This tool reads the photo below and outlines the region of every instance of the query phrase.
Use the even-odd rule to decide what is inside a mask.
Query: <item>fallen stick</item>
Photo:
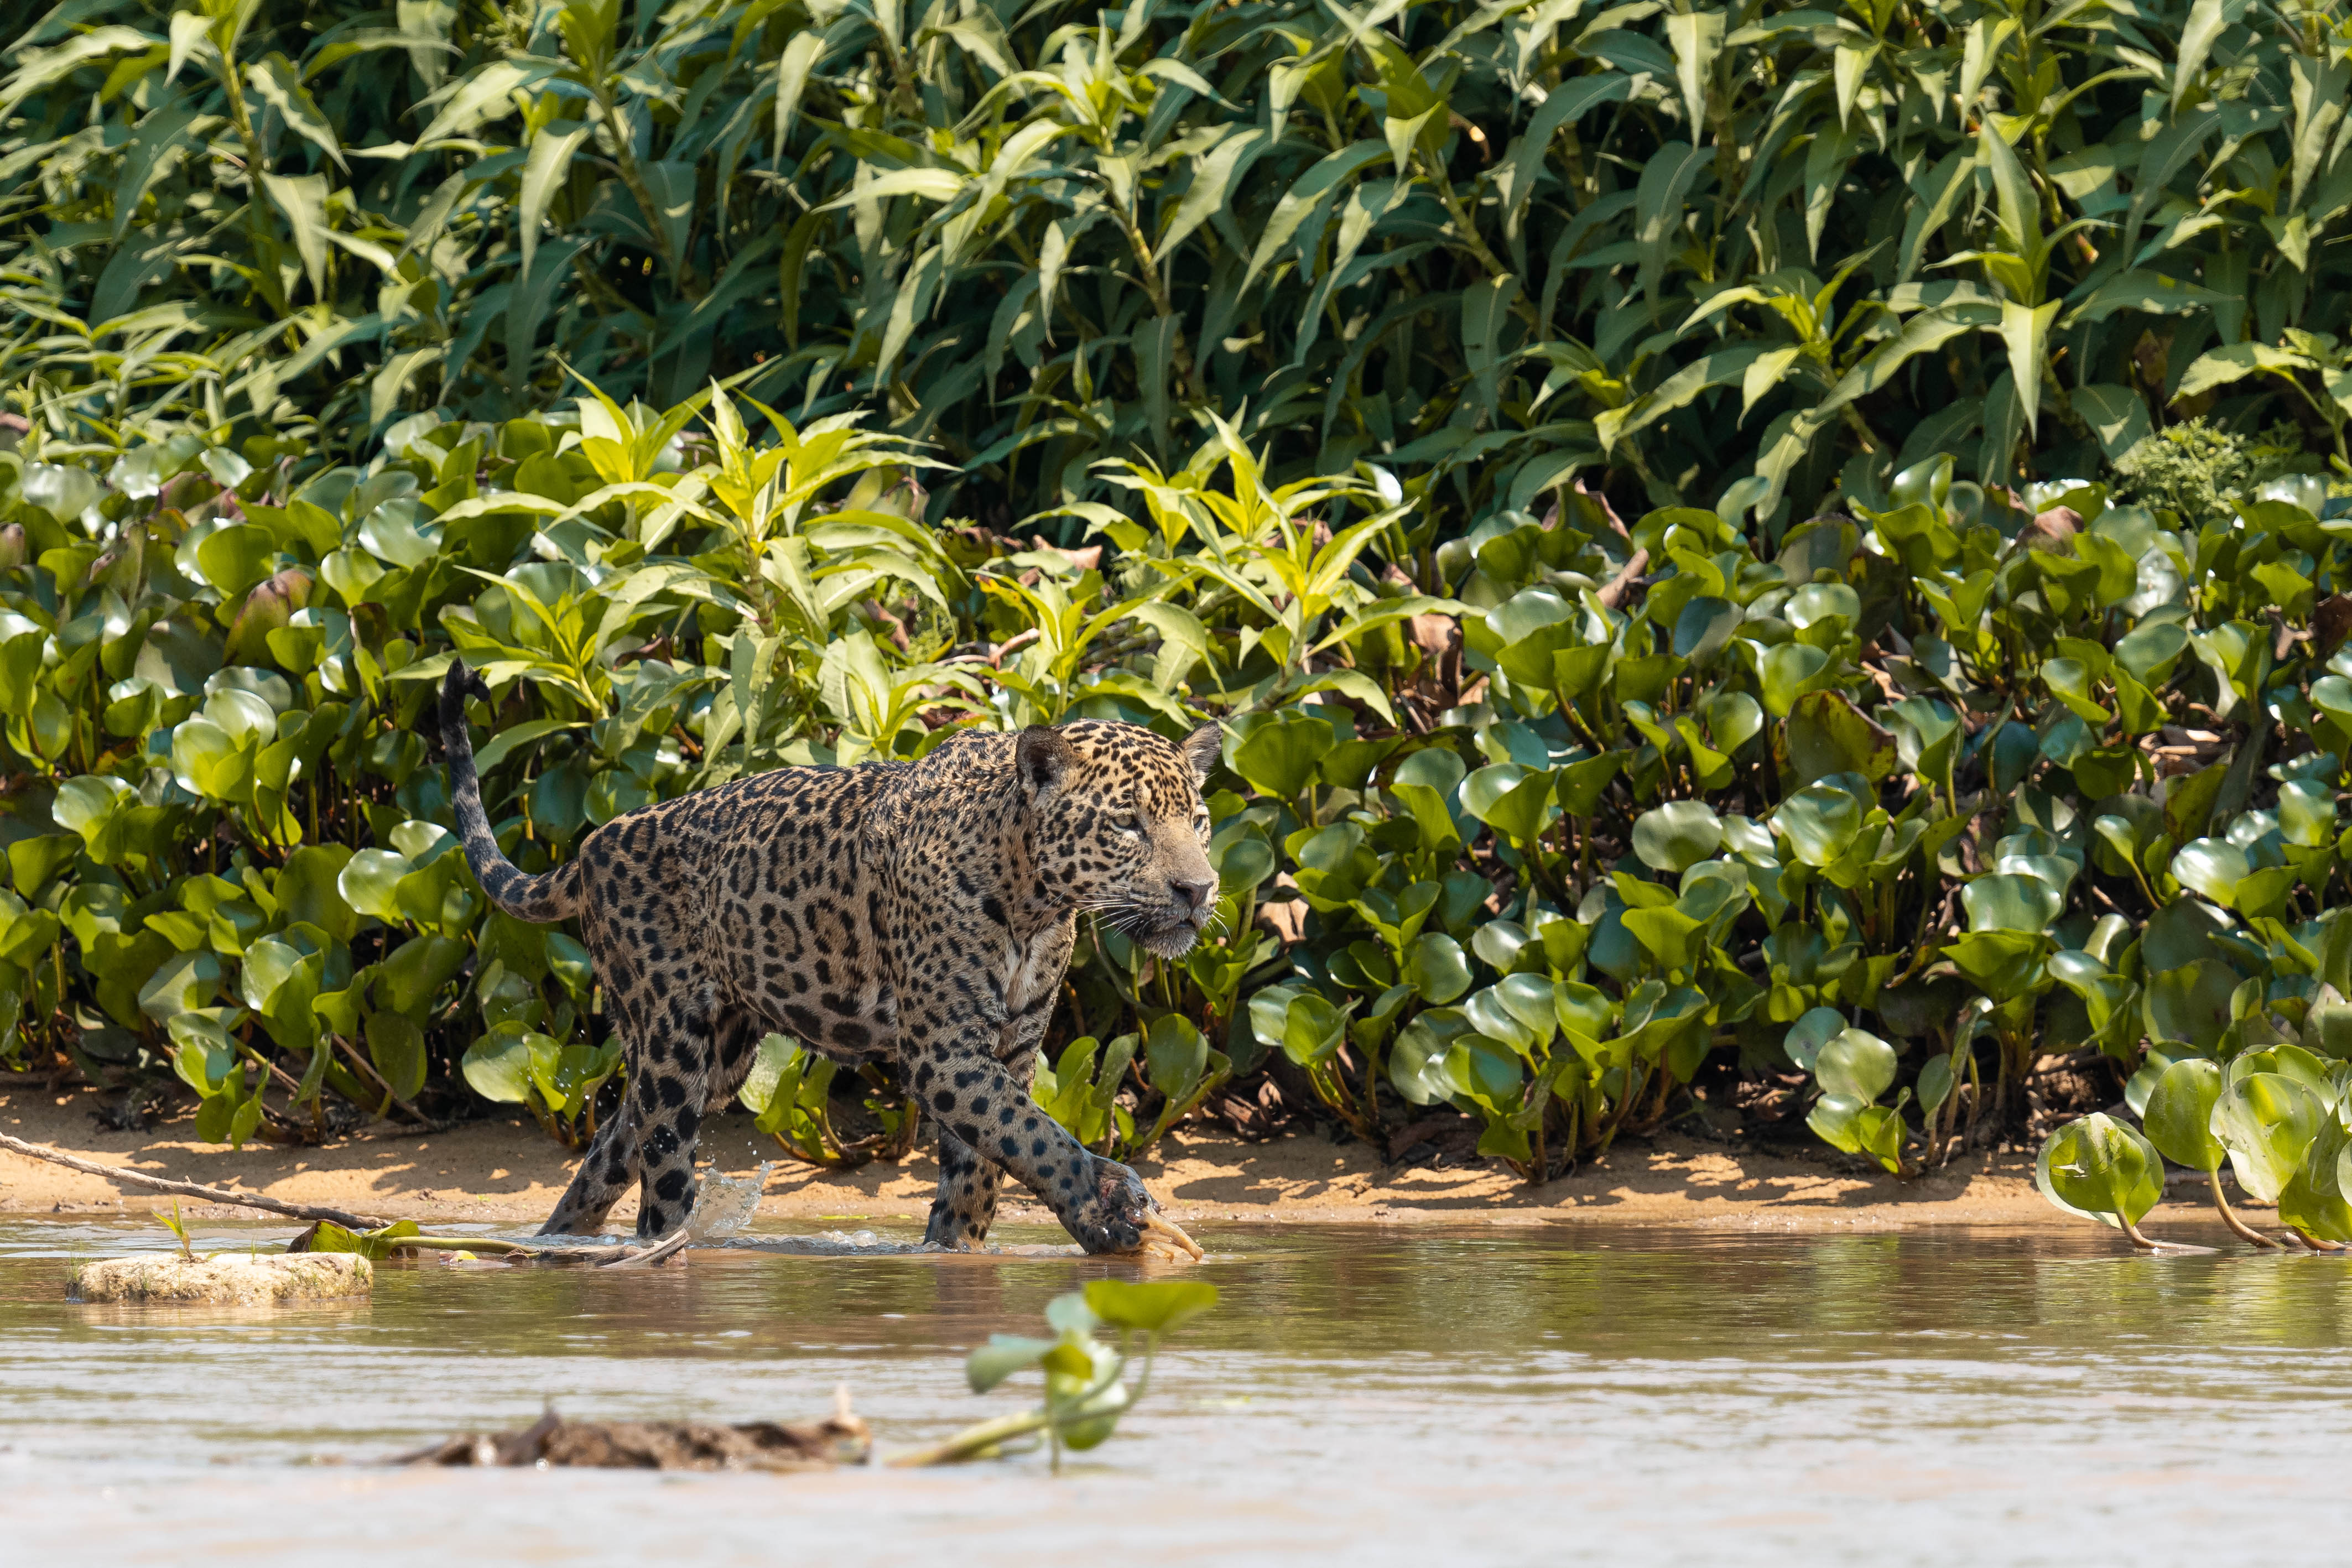
[[[326,1207],[289,1203],[259,1195],[242,1193],[151,1176],[77,1157],[1,1133],[0,1148],[137,1187],[226,1205],[248,1207],[291,1218],[328,1221],[355,1230],[379,1230],[392,1222],[380,1218],[362,1216]]]
[[[396,1222],[378,1217],[362,1216],[325,1207],[289,1203],[269,1197],[158,1177],[74,1156],[1,1133],[0,1148],[124,1184],[198,1200],[252,1208],[286,1217],[331,1223],[353,1231],[379,1231]],[[490,1239],[416,1237],[394,1239],[394,1246],[408,1245],[422,1249],[467,1249],[562,1259],[602,1267],[650,1267],[686,1247],[694,1238],[684,1227],[652,1246],[628,1244],[602,1248],[551,1248]]]

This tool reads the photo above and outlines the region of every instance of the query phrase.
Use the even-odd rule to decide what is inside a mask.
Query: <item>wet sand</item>
[[[2034,1192],[2030,1155],[1977,1154],[1917,1180],[1899,1181],[1823,1148],[1817,1156],[1680,1134],[1622,1143],[1604,1158],[1540,1187],[1528,1187],[1498,1164],[1448,1161],[1443,1168],[1388,1162],[1365,1145],[1307,1133],[1252,1145],[1206,1130],[1177,1129],[1136,1166],[1177,1221],[1340,1223],[1534,1223],[1586,1218],[1628,1223],[1811,1230],[2066,1221]],[[301,1149],[254,1143],[240,1150],[199,1142],[186,1113],[144,1132],[104,1130],[94,1119],[98,1097],[0,1079],[0,1131],[89,1159],[156,1176],[393,1218],[521,1224],[543,1219],[568,1181],[574,1156],[522,1117],[488,1119],[431,1134],[388,1122],[326,1145]],[[700,1159],[737,1174],[776,1159],[759,1213],[773,1218],[914,1220],[924,1215],[938,1171],[927,1151],[898,1163],[831,1173],[790,1161],[748,1116],[731,1112],[704,1127]],[[0,1214],[104,1214],[151,1209],[171,1199],[0,1150]],[[1051,1215],[1013,1189],[1000,1216],[1012,1223],[1050,1223]],[[635,1199],[625,1199],[611,1218],[615,1229],[633,1225]]]

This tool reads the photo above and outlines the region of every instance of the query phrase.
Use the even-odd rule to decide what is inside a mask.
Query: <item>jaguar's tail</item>
[[[535,923],[552,923],[578,914],[583,904],[580,863],[574,860],[544,875],[528,876],[508,860],[499,848],[483,805],[465,707],[468,694],[488,700],[492,695],[486,684],[454,655],[440,696],[439,723],[451,779],[452,800],[464,852],[478,882],[495,905],[515,918]]]

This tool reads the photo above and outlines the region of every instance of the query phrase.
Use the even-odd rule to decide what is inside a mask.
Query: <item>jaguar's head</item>
[[[1046,898],[1094,913],[1161,957],[1181,956],[1195,944],[1218,908],[1218,879],[1207,855],[1211,821],[1200,789],[1220,750],[1219,730],[1207,725],[1179,744],[1135,725],[1079,720],[1058,727],[1031,727],[1019,737],[1015,762],[1028,818],[1031,860]]]

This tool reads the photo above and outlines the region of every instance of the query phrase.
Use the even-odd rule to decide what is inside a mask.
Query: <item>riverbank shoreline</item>
[[[1150,1186],[1178,1222],[1530,1224],[1584,1220],[1703,1228],[1810,1230],[2066,1223],[2033,1189],[2032,1157],[2015,1153],[1971,1155],[1912,1182],[1866,1171],[1824,1149],[1817,1159],[1678,1133],[1624,1144],[1580,1171],[1533,1189],[1494,1163],[1459,1155],[1423,1165],[1384,1161],[1370,1147],[1305,1132],[1255,1145],[1204,1130],[1180,1129],[1135,1163]],[[143,1131],[100,1127],[97,1095],[0,1080],[0,1131],[76,1155],[158,1176],[400,1218],[460,1223],[537,1224],[553,1208],[577,1159],[524,1118],[490,1118],[432,1133],[385,1122],[315,1148],[250,1144],[241,1150],[200,1142],[186,1113]],[[899,1163],[835,1173],[793,1163],[744,1115],[730,1113],[704,1126],[700,1155],[720,1170],[740,1174],[776,1159],[759,1213],[772,1219],[919,1223],[930,1199],[938,1166],[926,1151]],[[0,1150],[0,1215],[125,1214],[170,1206],[171,1198]],[[1050,1214],[1010,1190],[1000,1218],[1010,1223],[1050,1223]],[[612,1228],[626,1230],[634,1222],[634,1197],[614,1210]],[[210,1206],[183,1202],[183,1212],[205,1215]]]

